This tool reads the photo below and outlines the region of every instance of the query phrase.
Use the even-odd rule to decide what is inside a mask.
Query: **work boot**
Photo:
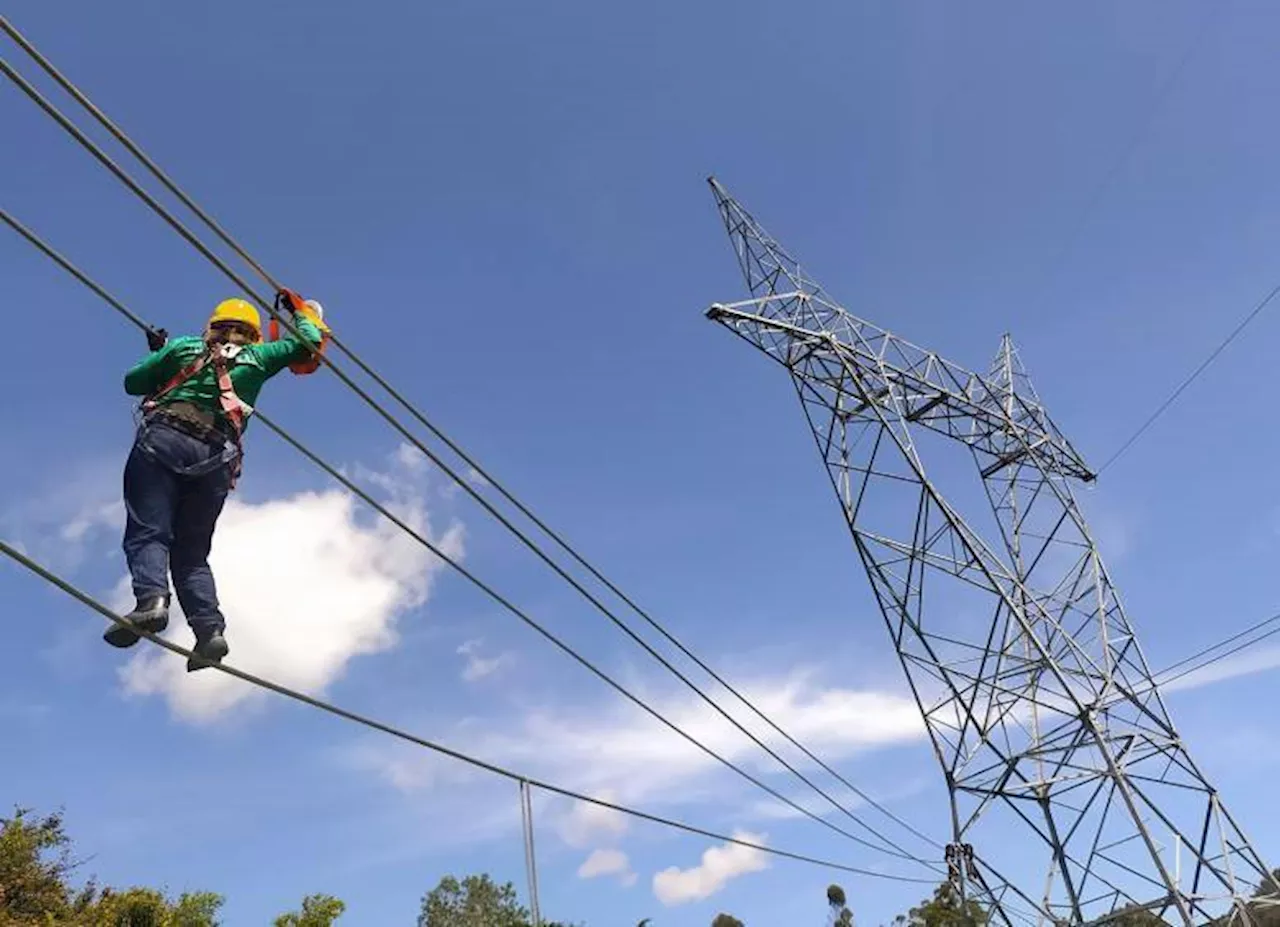
[[[138,599],[135,609],[123,617],[141,630],[151,634],[158,634],[167,628],[169,617],[168,612],[170,598],[168,594],[147,596]],[[114,625],[103,634],[104,641],[118,648],[128,648],[137,643],[140,638],[138,632],[119,624]]]
[[[217,629],[209,630],[202,630],[196,632],[196,642],[193,648],[193,655],[187,659],[187,672],[193,672],[221,661],[230,651],[221,630]]]

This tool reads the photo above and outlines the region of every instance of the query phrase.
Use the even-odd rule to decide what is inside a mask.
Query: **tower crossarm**
[[[820,382],[838,397],[838,412],[849,420],[867,414],[873,405],[916,425],[948,436],[984,454],[989,461],[984,476],[1020,463],[1091,482],[1095,475],[1037,402],[1017,395],[1012,402],[982,376],[851,315],[819,293],[790,291],[770,294],[739,302],[713,305],[705,313],[789,369],[805,364],[807,378]]]

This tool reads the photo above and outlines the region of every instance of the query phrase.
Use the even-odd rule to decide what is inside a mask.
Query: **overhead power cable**
[[[1277,613],[1231,636],[1200,650],[1193,654],[1163,668],[1154,674],[1154,678],[1158,679],[1185,665],[1201,658],[1248,635],[1280,620],[1280,613]]]
[[[358,366],[413,416],[567,553],[659,633],[787,741],[860,798],[917,837],[938,848],[940,844],[885,808],[793,737],[677,639],[532,512],[335,335],[330,333],[330,342]],[[336,375],[488,512],[613,623],[747,737],[831,805],[889,847],[892,854],[916,859],[867,823],[817,785],[733,717],[618,618],[477,491],[468,480],[459,475],[346,376],[331,360],[325,359]],[[167,187],[275,289],[281,285],[153,162],[141,149],[5,19],[0,16],[0,25],[34,60],[141,161]],[[230,279],[256,299],[272,315],[296,335],[294,328],[275,309],[208,249],[25,80],[0,59],[0,68],[56,121]]]
[[[1126,453],[1129,449],[1174,403],[1179,397],[1217,358],[1241,333],[1280,293],[1280,284],[1277,284],[1238,324],[1151,414],[1129,438],[1103,463],[1098,471],[1099,475]]]
[[[1103,195],[1135,152],[1157,114],[1167,101],[1199,48],[1214,27],[1224,20],[1220,6],[1210,6],[1205,18],[1194,31],[1186,47],[1167,77],[1157,89],[1143,117],[1116,158],[1103,174],[1074,221],[1061,247],[1046,267],[1044,275],[1046,292],[1078,239],[1091,215],[1102,200]],[[1124,454],[1153,424],[1257,313],[1277,294],[1274,290],[1267,298],[1213,354],[1177,388],[1098,470],[1099,475]]]
[[[513,771],[306,694],[223,662],[208,665],[212,668],[250,684],[351,722],[446,756],[516,782],[523,781],[544,791],[717,841],[734,844],[772,855],[868,877],[917,884],[933,884],[933,880],[878,872],[744,840],[591,796],[584,793]],[[163,638],[153,635],[134,625],[94,598],[32,559],[4,540],[0,540],[0,552],[39,577],[115,624],[126,628],[159,647],[185,658],[194,657],[191,651]]]
[[[552,644],[631,702],[710,757],[794,810],[851,840],[872,850],[912,861],[936,870],[932,864],[902,851],[894,852],[872,843],[842,828],[783,794],[703,743],[628,689],[579,653],[386,507],[344,474],[282,428],[260,410],[254,414],[266,427],[376,511],[448,565],[501,607],[510,612]],[[0,208],[0,219],[135,325],[146,331],[155,330],[91,278],[6,211]]]
[[[1203,20],[1195,30],[1181,55],[1167,77],[1156,90],[1142,119],[1130,121],[1137,126],[1114,160],[1103,174],[1074,221],[1059,250],[1046,266],[1044,277],[1047,292],[1097,206],[1101,203],[1104,194],[1134,153],[1153,123],[1156,116],[1168,100],[1198,49],[1215,26],[1225,19],[1221,5],[1210,5]]]
[[[1180,671],[1173,675],[1166,675],[1170,670],[1188,663],[1203,655],[1260,628],[1280,620],[1280,615],[1276,615],[1251,629],[1236,635],[1196,655],[1167,668],[1155,677],[1155,684],[1160,687],[1164,687],[1176,681],[1206,668],[1274,636],[1280,633],[1280,625],[1250,640],[1245,641],[1230,649]]]
[[[28,54],[34,61],[123,145],[172,193],[207,225],[276,291],[282,288],[280,283],[259,263],[248,253],[206,212],[195,202],[121,129],[21,33],[4,16],[0,15],[0,28]]]

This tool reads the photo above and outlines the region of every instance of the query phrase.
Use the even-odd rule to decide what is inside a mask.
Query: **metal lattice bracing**
[[[985,865],[1025,875],[1032,860],[1038,884],[973,886],[997,916],[1008,921],[1010,890],[1039,909],[1040,918],[1082,925],[1137,905],[1172,923],[1200,924],[1229,913],[1244,919],[1273,898],[1251,899],[1268,872],[1179,738],[1073,494],[1071,481],[1092,481],[1094,474],[1047,414],[1007,336],[988,374],[973,373],[848,313],[831,299],[716,181],[710,181],[750,292],[748,301],[711,306],[708,315],[787,367],[951,792],[953,841],[971,845]],[[967,520],[931,479],[923,459],[939,435],[967,446],[989,504]],[[1008,823],[1015,822],[1024,838],[1010,842]],[[983,840],[1002,821],[1002,839]]]

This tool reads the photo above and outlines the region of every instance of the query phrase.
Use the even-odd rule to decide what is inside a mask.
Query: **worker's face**
[[[220,339],[237,344],[249,344],[258,341],[258,336],[254,329],[247,325],[237,322],[226,322],[213,325],[213,331]]]

